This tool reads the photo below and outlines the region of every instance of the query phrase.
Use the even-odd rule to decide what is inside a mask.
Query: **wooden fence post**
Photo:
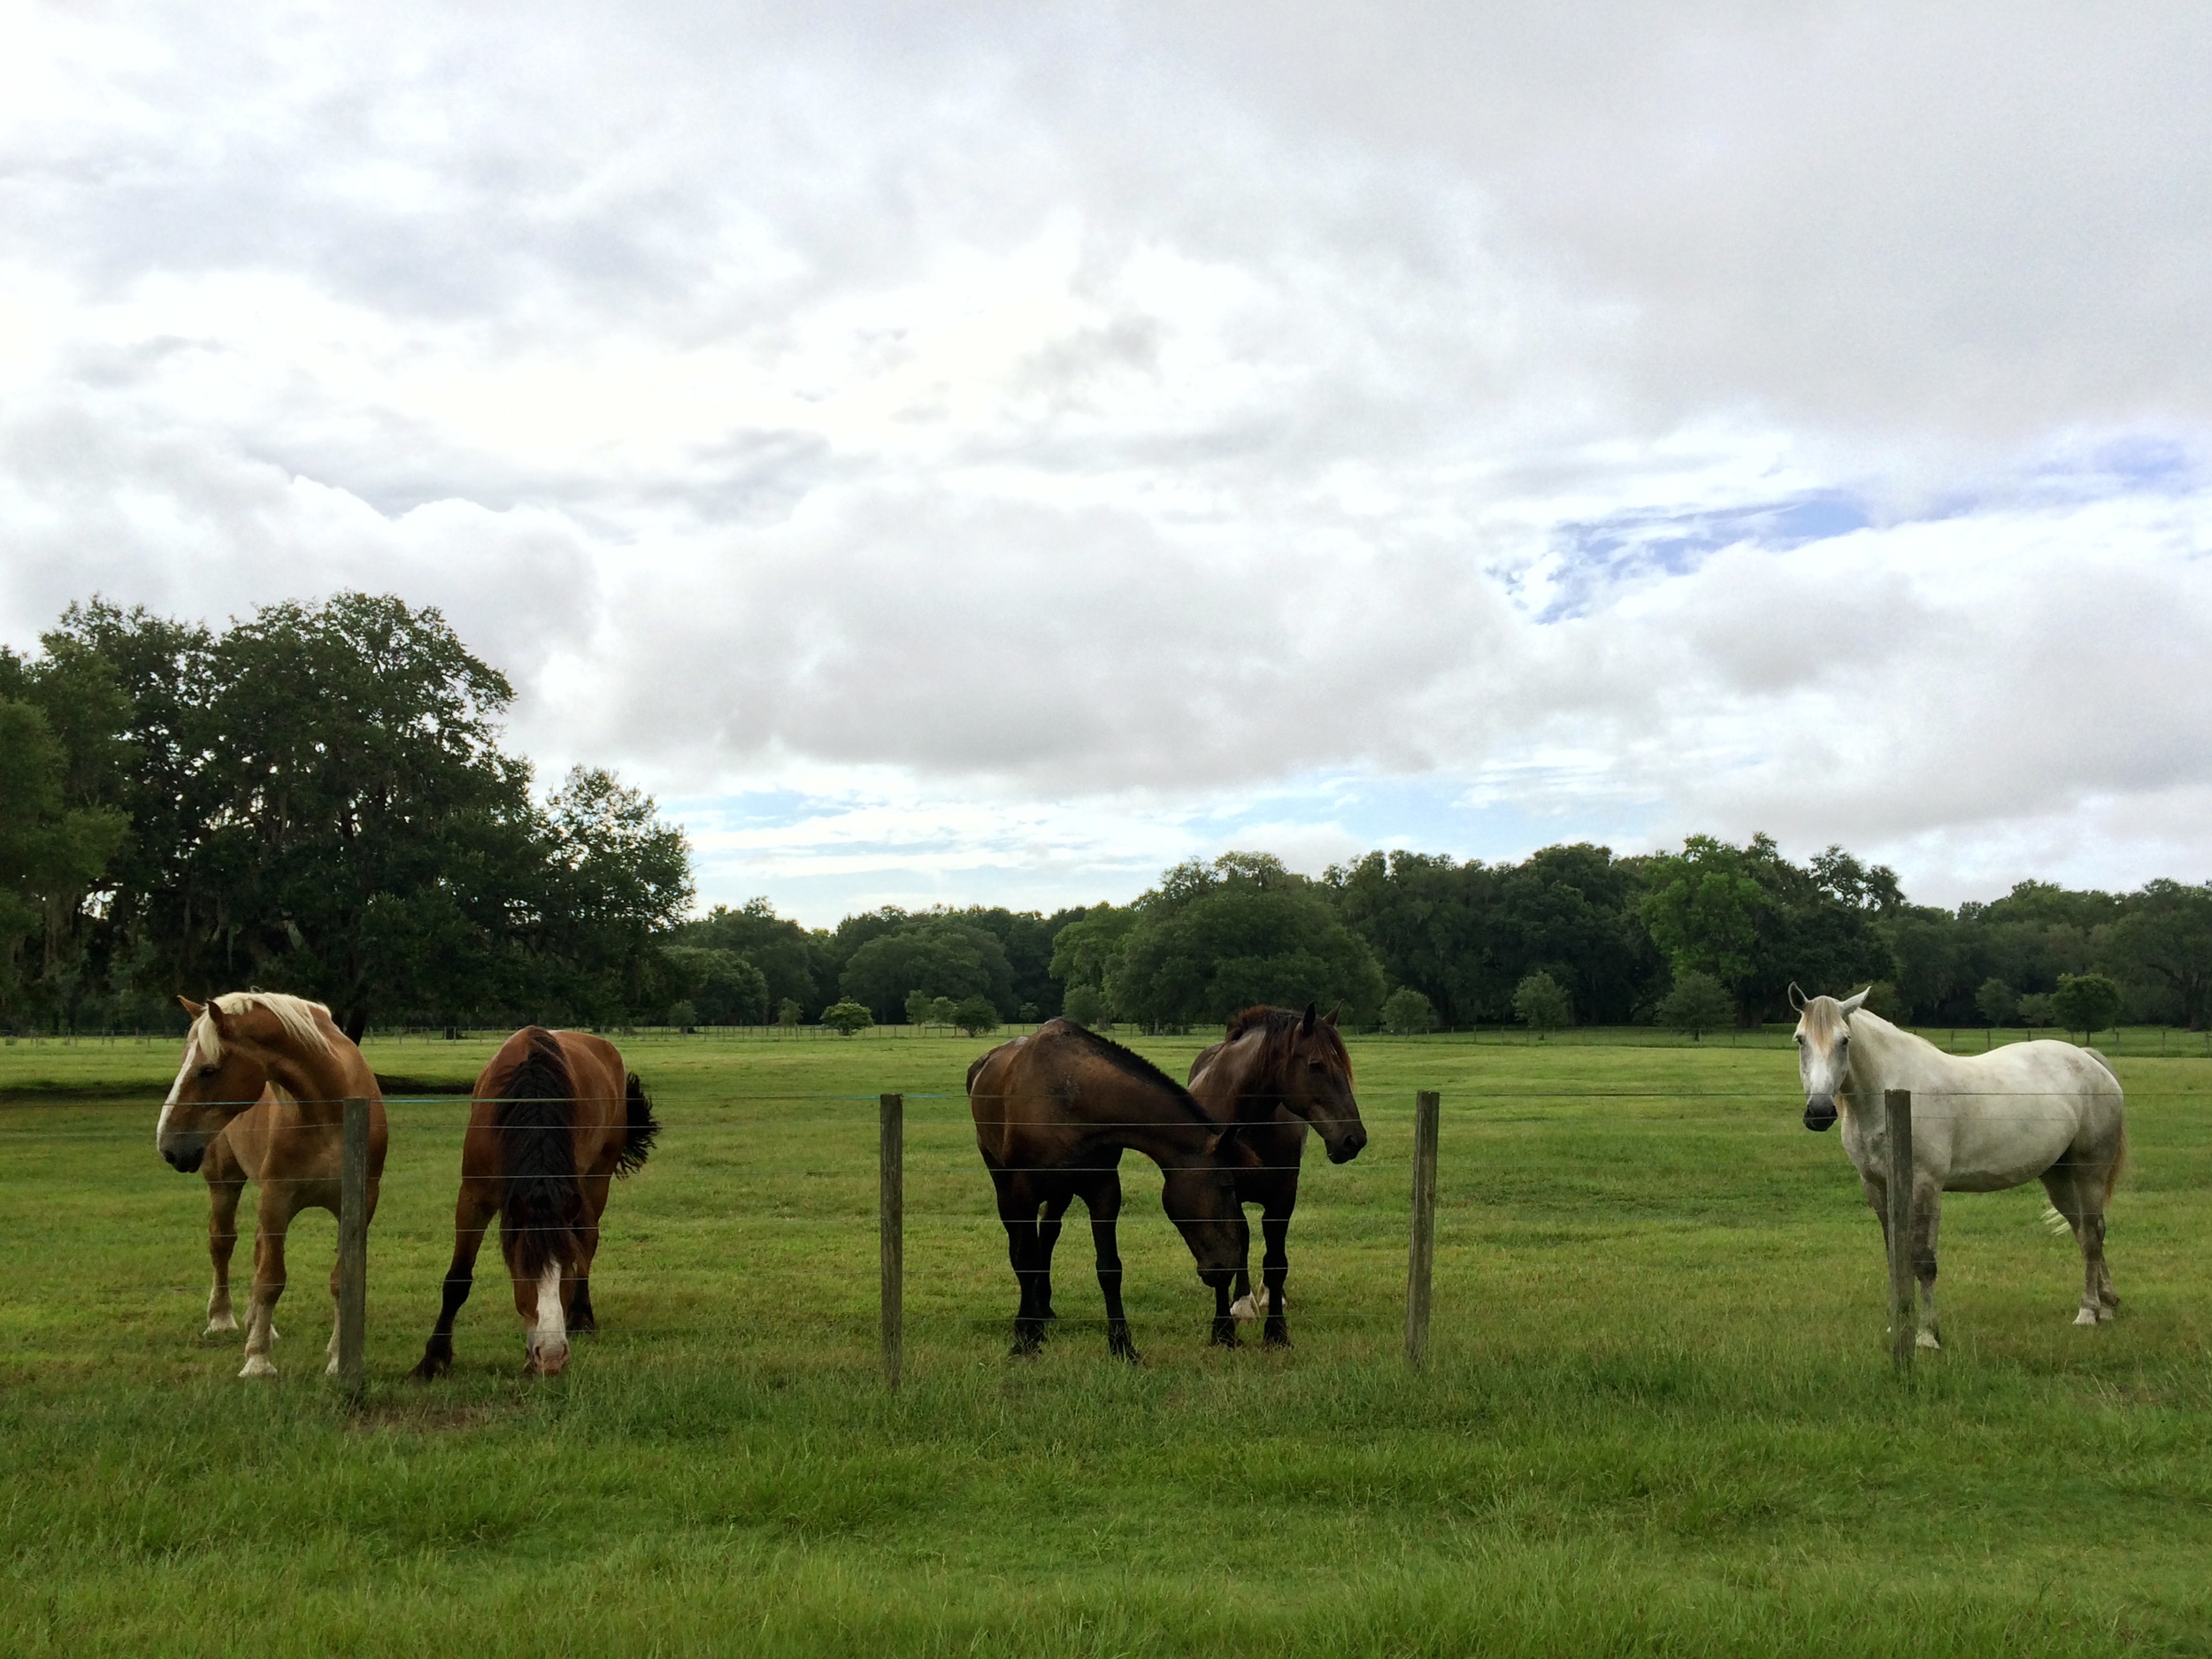
[[[1405,1341],[1405,1362],[1415,1370],[1424,1367],[1427,1357],[1432,1272],[1440,1094],[1424,1091],[1417,1094]]]
[[[1912,1097],[1909,1090],[1886,1089],[1884,1099],[1887,1167],[1887,1204],[1889,1247],[1891,1340],[1893,1368],[1901,1378],[1911,1375],[1916,1335],[1916,1291],[1911,1248],[1914,1170],[1912,1143]]]
[[[341,1197],[338,1249],[339,1273],[337,1371],[341,1389],[352,1407],[357,1409],[365,1400],[365,1307],[370,1109],[365,1098],[353,1097],[343,1101],[342,1127]]]
[[[899,1094],[880,1094],[879,1219],[882,1360],[887,1387],[895,1389],[900,1386],[902,1363],[902,1095]]]

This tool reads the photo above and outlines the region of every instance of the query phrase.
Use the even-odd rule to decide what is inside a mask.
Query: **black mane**
[[[1098,1056],[1133,1079],[1163,1088],[1180,1102],[1195,1120],[1211,1125],[1216,1121],[1202,1109],[1182,1084],[1177,1082],[1143,1056],[1071,1021],[1065,1021],[1069,1035],[1081,1038]]]

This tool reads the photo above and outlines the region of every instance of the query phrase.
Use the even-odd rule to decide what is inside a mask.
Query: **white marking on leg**
[[[557,1261],[547,1265],[538,1279],[536,1319],[529,1338],[528,1348],[533,1367],[549,1375],[564,1368],[569,1354],[561,1292],[561,1266]]]
[[[239,1328],[227,1285],[217,1285],[211,1292],[207,1309],[208,1323],[202,1335],[210,1336],[235,1332]]]
[[[1248,1291],[1245,1295],[1233,1302],[1230,1311],[1233,1318],[1240,1321],[1251,1320],[1261,1317],[1256,1294]]]

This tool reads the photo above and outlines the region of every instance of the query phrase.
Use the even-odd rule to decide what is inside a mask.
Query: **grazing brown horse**
[[[616,1046],[588,1033],[531,1026],[513,1033],[479,1076],[463,1149],[461,1185],[456,1210],[456,1248],[444,1282],[442,1308],[412,1379],[425,1382],[451,1369],[455,1318],[472,1289],[474,1263],[490,1222],[496,1216],[517,1309],[526,1325],[526,1370],[544,1376],[561,1372],[569,1360],[568,1333],[595,1330],[588,1282],[611,1180],[641,1166],[659,1130],[637,1075],[627,1072]]]
[[[1319,1133],[1331,1163],[1344,1164],[1359,1155],[1368,1140],[1356,1104],[1351,1064],[1333,1013],[1319,1019],[1310,1003],[1302,1013],[1277,1007],[1251,1007],[1230,1020],[1224,1040],[1202,1051],[1192,1064],[1188,1087],[1211,1118],[1240,1125],[1242,1158],[1234,1175],[1239,1203],[1262,1206],[1265,1310],[1264,1340],[1271,1345],[1288,1345],[1285,1296],[1287,1230],[1296,1202],[1301,1162],[1309,1125]],[[1256,1314],[1248,1269],[1239,1269],[1233,1311],[1244,1317]]]
[[[1012,1352],[1018,1356],[1036,1353],[1050,1318],[1050,1263],[1066,1209],[1079,1197],[1089,1212],[1112,1355],[1137,1360],[1124,1309],[1116,1228],[1122,1197],[1118,1167],[1124,1150],[1134,1149],[1159,1164],[1164,1176],[1164,1205],[1196,1259],[1200,1279],[1216,1292],[1213,1341],[1236,1346],[1228,1289],[1248,1249],[1248,1233],[1225,1162],[1234,1158],[1234,1128],[1212,1121],[1184,1088],[1141,1056],[1065,1019],[1056,1019],[981,1056],[968,1071],[968,1091],[979,1151],[993,1179],[1020,1294]]]
[[[178,1076],[165,1102],[157,1129],[157,1149],[173,1168],[188,1173],[204,1168],[211,1197],[210,1248],[215,1273],[206,1334],[236,1330],[227,1281],[239,1202],[247,1179],[258,1183],[253,1278],[242,1378],[273,1377],[273,1310],[287,1285],[284,1248],[290,1221],[304,1208],[318,1207],[339,1212],[343,1099],[358,1096],[370,1102],[368,1212],[374,1215],[388,1144],[388,1126],[380,1092],[357,1048],[334,1025],[324,1006],[279,993],[247,992],[224,995],[204,1005],[179,998],[192,1019]],[[336,1333],[334,1323],[327,1369],[336,1369]],[[334,1263],[331,1294],[338,1294]]]

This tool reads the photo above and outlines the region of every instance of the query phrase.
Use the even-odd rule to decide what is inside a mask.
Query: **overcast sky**
[[[89,594],[217,622],[272,600],[362,587],[438,605],[519,687],[510,734],[549,778],[576,760],[613,765],[692,827],[705,902],[764,895],[812,924],[877,902],[1125,901],[1179,857],[1256,847],[1310,871],[1375,846],[1502,858],[1583,837],[1631,850],[1766,829],[1800,856],[1833,841],[1894,864],[1924,902],[1993,896],[2028,875],[2109,887],[2212,873],[2212,10],[2175,6],[1133,4],[28,6],[0,1],[0,637],[19,647]]]

